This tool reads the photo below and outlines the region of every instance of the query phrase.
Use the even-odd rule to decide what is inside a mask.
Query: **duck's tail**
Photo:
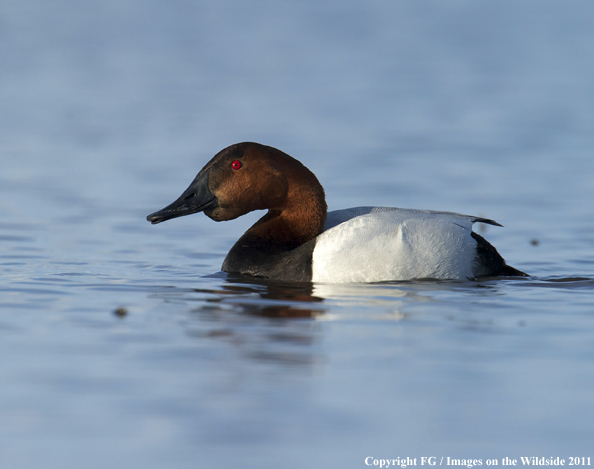
[[[477,254],[475,268],[475,277],[515,276],[522,277],[527,277],[529,275],[511,266],[507,265],[504,259],[492,245],[481,236],[473,231],[471,236],[477,241]]]

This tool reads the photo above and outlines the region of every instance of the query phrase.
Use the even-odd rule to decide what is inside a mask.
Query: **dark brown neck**
[[[308,194],[302,189],[292,197],[288,197],[289,201],[284,209],[272,209],[246,232],[246,235],[250,234],[277,244],[284,245],[290,249],[297,247],[318,236],[323,230],[327,212],[327,208],[323,194],[323,190],[320,185],[319,191],[312,191]]]
[[[293,247],[299,246],[316,237],[322,232],[326,218],[327,212],[324,190],[314,174],[298,161],[283,153],[281,157],[277,157],[275,163],[286,179],[285,183],[287,188],[286,195],[283,201],[277,207],[269,207],[269,212],[247,231],[246,235],[250,234],[269,241]]]

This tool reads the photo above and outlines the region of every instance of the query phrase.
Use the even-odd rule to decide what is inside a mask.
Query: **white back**
[[[313,254],[313,282],[352,283],[429,278],[438,279],[467,279],[473,277],[473,266],[476,255],[476,242],[471,235],[473,222],[478,218],[449,212],[423,211],[383,207],[357,207],[328,213],[325,231],[318,236]]]

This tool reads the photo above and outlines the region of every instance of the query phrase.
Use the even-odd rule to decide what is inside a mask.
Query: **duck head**
[[[256,143],[244,142],[227,147],[214,156],[197,175],[190,185],[175,202],[160,210],[149,215],[146,219],[154,225],[170,219],[195,213],[202,212],[215,221],[231,220],[254,210],[268,209],[268,219],[280,216],[302,222],[314,215],[315,233],[307,236],[317,235],[322,230],[326,215],[326,206],[323,188],[313,174],[298,161],[277,149]]]

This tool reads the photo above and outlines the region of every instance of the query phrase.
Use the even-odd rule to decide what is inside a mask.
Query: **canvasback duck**
[[[202,212],[215,221],[231,220],[255,210],[268,209],[267,213],[249,229],[233,246],[223,262],[222,271],[285,281],[341,283],[361,283],[396,280],[429,279],[469,280],[489,276],[526,276],[526,274],[508,265],[494,247],[481,236],[471,230],[476,221],[501,227],[493,220],[454,213],[381,207],[360,207],[328,212],[323,188],[313,173],[297,160],[275,148],[255,143],[247,142],[229,146],[214,156],[198,174],[191,184],[175,202],[148,216],[147,220],[154,224],[185,215]]]

